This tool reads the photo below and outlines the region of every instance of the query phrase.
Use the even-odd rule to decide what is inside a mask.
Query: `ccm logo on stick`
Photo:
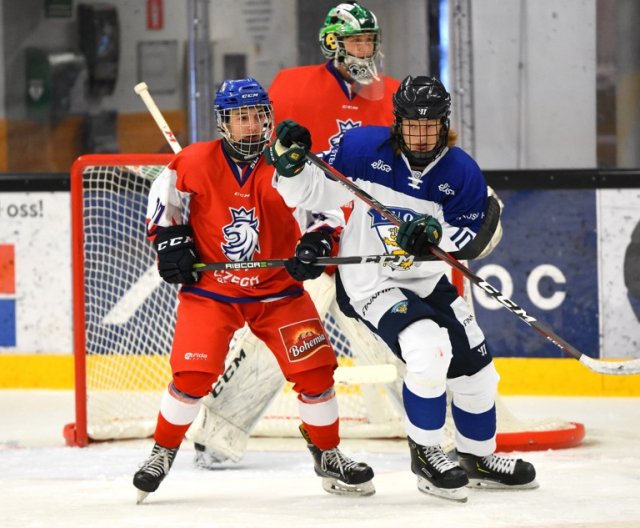
[[[566,278],[561,270],[556,266],[549,264],[542,264],[535,267],[528,275],[526,287],[528,296],[532,303],[538,308],[544,310],[552,310],[558,308],[564,301],[566,297],[566,292],[558,289],[548,296],[543,296],[539,286],[541,281],[545,278],[551,279],[555,284],[560,285],[566,284]],[[484,277],[494,277],[500,281],[501,285],[500,289],[505,297],[509,298],[513,295],[514,285],[510,274],[504,267],[494,264],[490,264],[485,266],[478,270],[478,275]],[[496,300],[489,295],[474,289],[474,296],[477,302],[486,309],[493,310],[500,308],[500,306]]]

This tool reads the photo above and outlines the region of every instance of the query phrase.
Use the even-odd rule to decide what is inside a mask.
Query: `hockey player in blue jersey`
[[[376,333],[406,364],[403,394],[412,471],[417,475],[419,491],[454,500],[467,501],[467,487],[537,488],[534,466],[522,460],[496,456],[496,398],[498,378],[488,344],[468,306],[447,278],[448,266],[434,257],[432,261],[386,265],[369,264],[340,266],[337,279],[337,296],[341,309]],[[355,200],[353,212],[341,237],[340,255],[399,254],[430,255],[429,244],[434,244],[458,258],[471,259],[487,255],[501,239],[500,204],[488,188],[476,161],[455,145],[455,133],[449,129],[450,96],[438,79],[422,76],[405,78],[393,97],[395,121],[391,128],[370,126],[349,130],[325,160],[404,220],[398,228],[361,200]],[[333,209],[354,198],[346,188],[326,177],[320,169],[304,162],[306,129],[289,120],[278,125],[276,141],[267,149],[267,160],[276,167],[275,184],[288,205],[317,210]],[[448,388],[452,396],[452,413],[454,421],[457,463],[442,450]],[[315,250],[307,244],[297,247],[299,265],[312,265]]]

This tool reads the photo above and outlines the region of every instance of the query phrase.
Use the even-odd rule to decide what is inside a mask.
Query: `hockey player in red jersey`
[[[321,49],[327,61],[319,65],[295,67],[283,70],[275,77],[269,89],[269,96],[273,103],[276,123],[289,119],[305,124],[314,138],[314,151],[325,151],[337,145],[344,132],[352,128],[367,125],[380,125],[389,126],[394,122],[392,96],[399,85],[397,80],[378,72],[377,62],[381,55],[381,36],[377,18],[373,12],[355,2],[344,2],[330,9],[319,31],[318,37]],[[195,465],[204,468],[216,468],[220,462],[229,459],[236,461],[242,457],[249,435],[273,398],[282,388],[282,380],[269,374],[271,364],[260,364],[260,376],[263,395],[256,403],[233,415],[225,410],[225,402],[240,390],[244,379],[243,372],[250,372],[249,361],[243,361],[241,371],[228,380],[222,393],[205,397],[201,418],[189,432],[196,448]],[[343,212],[339,210],[322,212],[322,221],[337,225],[344,223]],[[298,210],[296,216],[301,226],[306,227],[315,220],[311,213]],[[297,269],[303,274],[314,270]],[[347,214],[350,208],[346,207],[342,210]]]
[[[380,43],[380,30],[375,13],[354,2],[340,4],[330,10],[319,33],[320,48],[328,61],[322,64],[289,68],[278,72],[269,89],[269,94],[274,106],[275,123],[291,118],[308,128],[314,137],[314,151],[324,151],[336,146],[345,131],[362,125],[391,125],[393,120],[392,95],[400,84],[397,80],[378,72],[377,62],[381,56]],[[311,102],[308,94],[314,94]]]
[[[301,429],[314,459],[315,471],[323,480],[323,488],[331,493],[373,495],[373,471],[368,465],[350,460],[339,451],[339,420],[333,380],[336,358],[313,303],[300,282],[292,278],[285,269],[246,269],[196,274],[192,266],[201,260],[241,262],[257,258],[287,258],[294,254],[300,231],[289,208],[272,185],[273,169],[265,163],[262,152],[273,131],[272,107],[267,94],[253,78],[224,82],[216,94],[214,104],[218,127],[223,139],[190,145],[177,155],[154,182],[149,197],[148,230],[158,254],[158,268],[163,279],[170,283],[181,283],[174,338],[170,360],[173,376],[161,402],[151,455],[136,473],[132,482],[139,491],[139,502],[156,490],[169,471],[186,431],[198,413],[201,398],[207,394],[218,377],[224,372],[225,360],[234,332],[246,324],[272,351],[284,375],[298,394]],[[326,256],[330,254],[333,242],[330,231],[321,230],[312,235],[322,241],[320,252]],[[184,197],[189,197],[189,216],[185,223],[182,205]],[[297,139],[310,147],[311,143],[308,136]]]

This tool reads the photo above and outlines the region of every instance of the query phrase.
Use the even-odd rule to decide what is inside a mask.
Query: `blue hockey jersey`
[[[449,252],[460,249],[473,240],[482,223],[487,199],[487,184],[476,162],[462,150],[456,147],[446,149],[422,171],[413,171],[404,155],[394,153],[389,127],[367,126],[351,130],[345,133],[339,145],[330,151],[325,158],[331,165],[404,220],[410,220],[419,215],[428,214],[438,219],[444,229],[440,247]],[[412,290],[421,296],[429,295],[449,266],[439,261],[414,263],[407,262],[382,266],[378,264],[346,265],[339,269],[345,290],[353,302],[365,299],[382,289],[396,287]],[[340,256],[380,254],[406,254],[396,243],[397,227],[361,200],[356,199],[352,213],[341,238]],[[291,178],[276,177],[276,186],[288,205],[317,210],[333,209],[352,200],[354,195],[338,183],[330,179],[317,167],[307,164],[301,174]]]

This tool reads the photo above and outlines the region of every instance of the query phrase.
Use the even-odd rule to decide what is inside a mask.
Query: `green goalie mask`
[[[319,40],[323,55],[329,60],[333,59],[335,66],[344,65],[352,78],[362,84],[369,84],[375,80],[379,80],[375,61],[380,57],[380,29],[374,13],[355,2],[351,3],[342,3],[331,9],[327,15],[324,24],[319,33]],[[373,35],[373,44],[370,55],[366,57],[361,57],[348,53],[345,44],[345,38],[358,36],[361,35]]]

